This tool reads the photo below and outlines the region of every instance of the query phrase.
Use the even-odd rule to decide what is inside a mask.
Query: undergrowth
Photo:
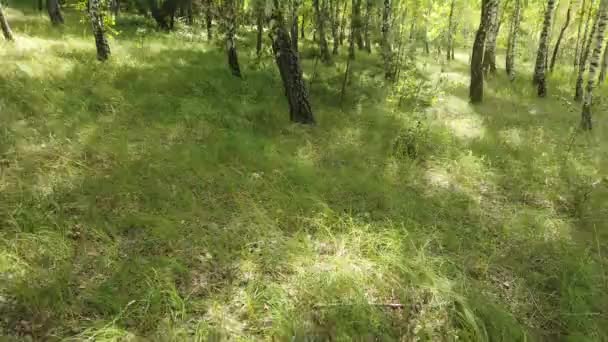
[[[256,60],[248,34],[239,38],[244,80],[231,77],[222,50],[196,30],[181,29],[171,34],[156,32],[139,18],[118,19],[111,62],[94,63],[94,47],[87,26],[76,25],[77,15],[68,13],[69,26],[51,29],[41,15],[7,11],[17,37],[15,44],[0,43],[0,317],[0,334],[10,339],[59,340],[259,340],[464,340],[469,341],[606,340],[607,289],[605,269],[608,188],[605,104],[597,104],[597,129],[589,136],[576,131],[579,107],[567,100],[571,77],[558,70],[550,80],[555,86],[549,99],[537,100],[523,76],[512,85],[501,74],[489,82],[484,104],[472,107],[466,100],[466,56],[440,67],[421,55],[418,64],[404,69],[397,85],[384,84],[381,61],[359,52],[345,94],[339,102],[346,55],[340,55],[332,67],[316,63],[311,41],[303,51],[303,65],[318,125],[310,128],[290,124],[279,76],[270,58]]]

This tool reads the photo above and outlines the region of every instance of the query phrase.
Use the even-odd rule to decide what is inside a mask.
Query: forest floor
[[[344,50],[331,67],[315,62],[312,41],[302,47],[303,65],[318,123],[314,128],[290,124],[279,75],[268,51],[258,62],[250,39],[238,40],[244,80],[231,77],[220,44],[208,44],[198,33],[182,29],[170,34],[135,29],[149,23],[131,16],[119,17],[111,62],[96,63],[91,33],[74,13],[68,13],[66,28],[51,28],[45,15],[8,9],[8,17],[16,36],[16,43],[0,42],[0,335],[10,340],[257,340],[448,340],[483,341],[562,340],[608,341],[608,262],[608,153],[607,86],[598,91],[595,130],[589,134],[578,132],[579,105],[571,102],[571,75],[559,70],[549,78],[550,98],[537,99],[522,65],[517,82],[509,83],[501,70],[488,83],[483,105],[469,105],[467,55],[459,54],[455,62],[438,64],[444,57],[419,55],[416,63],[403,70],[399,84],[385,84],[379,57],[359,52],[345,97],[340,96],[345,65]]]

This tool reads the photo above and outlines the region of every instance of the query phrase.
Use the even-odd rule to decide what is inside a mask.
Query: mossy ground
[[[29,10],[7,10],[17,42],[0,42],[0,334],[10,339],[58,340],[257,340],[449,340],[486,341],[551,340],[608,340],[608,281],[605,275],[608,234],[608,151],[605,88],[598,90],[594,132],[588,135],[578,131],[579,105],[571,102],[571,75],[560,71],[550,78],[550,98],[536,99],[524,66],[513,85],[500,73],[489,82],[483,105],[471,106],[467,100],[467,66],[464,54],[450,64],[437,65],[438,57],[418,56],[417,69],[404,70],[398,88],[384,83],[380,58],[359,52],[345,97],[340,96],[346,56],[340,55],[330,67],[314,61],[311,41],[303,46],[303,64],[318,125],[309,128],[290,124],[279,75],[268,53],[259,61],[246,34],[238,43],[244,80],[231,77],[221,47],[184,28],[170,34],[135,30],[146,22],[127,16],[119,19],[110,63],[97,63],[89,28],[69,11],[65,28],[51,28],[47,18]],[[403,304],[401,310],[381,306],[389,302]]]

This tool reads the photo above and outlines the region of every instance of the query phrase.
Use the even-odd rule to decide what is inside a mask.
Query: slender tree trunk
[[[499,29],[498,20],[498,10],[499,6],[498,5],[491,7],[491,13],[489,13],[489,24],[486,35],[485,50],[484,49],[483,65],[482,67],[485,75],[492,74],[496,74],[496,64],[495,60],[496,42]]]
[[[383,0],[382,25],[382,56],[384,61],[385,75],[385,79],[390,80],[394,80],[395,70],[393,64],[393,49],[391,39],[391,24],[392,4],[392,0]]]
[[[59,25],[64,23],[64,19],[61,12],[60,7],[59,1],[57,0],[47,0],[47,10],[52,24],[55,25]]]
[[[348,10],[348,5],[349,1],[348,0],[344,0],[344,8],[342,12],[342,14],[340,26],[340,35],[339,33],[340,45],[342,46],[344,45],[344,41],[346,37],[347,16]]]
[[[38,9],[41,13],[43,11],[44,7],[44,0],[39,0],[37,1],[38,5]]]
[[[283,16],[280,9],[279,0],[273,0],[274,7],[271,19],[271,23],[270,36],[276,63],[279,70],[289,105],[291,121],[304,124],[314,124],[315,122],[312,110],[310,105],[308,93],[303,79],[301,66],[297,55],[291,47],[290,37],[285,27]]]
[[[292,0],[291,5],[292,3],[291,12],[291,38],[292,48],[297,53],[299,49],[298,44],[299,22],[299,17],[298,12],[299,14],[300,0]],[[304,29],[302,24],[302,39],[304,39]]]
[[[583,99],[583,91],[584,75],[587,67],[587,63],[589,56],[592,39],[594,37],[596,28],[599,21],[599,17],[601,13],[599,9],[590,30],[589,36],[585,38],[586,42],[584,42],[583,50],[581,56],[579,63],[579,68],[575,88],[575,93],[574,100],[578,102]],[[591,7],[589,14],[590,16],[592,12],[592,8]]]
[[[521,18],[521,0],[516,0],[515,5],[514,12],[509,33],[507,49],[506,58],[505,65],[506,63],[506,71],[509,78],[512,82],[515,78],[515,69],[514,64],[516,52],[517,41],[517,37],[519,30],[519,26]]]
[[[598,85],[601,85],[605,80],[608,67],[608,45],[607,43],[603,54],[600,75],[599,73]]]
[[[561,42],[563,38],[564,34],[568,27],[570,23],[571,18],[572,0],[570,0],[568,7],[566,16],[566,20],[560,31],[557,41],[554,48],[550,64],[550,71],[553,72],[555,64],[559,50]]]
[[[578,65],[580,56],[580,41],[585,14],[586,4],[586,0],[582,0],[582,3],[579,14],[579,23],[577,33],[576,43],[575,45],[574,62],[573,62],[575,69]]]
[[[262,52],[263,38],[263,33],[264,13],[264,9],[262,8],[256,8],[256,24],[257,28],[256,43],[256,53],[258,57],[260,57]],[[296,32],[296,40],[297,38],[297,30]]]
[[[591,110],[593,95],[593,91],[596,80],[596,73],[599,65],[599,61],[602,50],[605,30],[608,17],[607,8],[608,4],[608,0],[601,0],[598,12],[597,34],[595,37],[594,48],[590,60],[589,72],[588,77],[585,95],[584,96],[581,119],[581,126],[583,130],[592,130],[592,115]]]
[[[361,0],[354,0],[352,4],[353,8],[353,15],[352,20],[354,23],[354,28],[353,32],[356,44],[359,50],[363,50],[364,48],[363,40],[362,35],[362,29],[361,6]]]
[[[324,26],[325,20],[324,9],[320,8],[319,0],[313,0],[313,5],[315,13],[315,17],[316,27],[318,35],[318,43],[320,51],[320,56],[322,61],[326,64],[331,64],[331,57],[328,46],[325,33]]]
[[[351,19],[351,24],[349,38],[349,59],[355,60],[355,38],[356,32],[355,34],[356,28],[355,12],[356,4],[357,0],[352,0],[351,9],[352,14]]]
[[[89,0],[89,14],[92,27],[92,31],[95,39],[97,54],[97,59],[100,61],[104,61],[108,59],[111,53],[109,45],[104,31],[104,27],[102,14],[99,7],[99,0]]]
[[[432,2],[429,2],[429,7],[427,8],[427,12],[424,21],[424,46],[425,54],[429,55],[430,54],[430,50],[428,38],[428,19],[430,16],[432,8]]]
[[[364,23],[363,33],[364,39],[364,46],[365,50],[369,53],[371,53],[371,48],[370,29],[369,29],[371,17],[372,17],[373,4],[373,0],[367,0],[366,3],[366,13]]]
[[[240,78],[241,76],[240,66],[238,60],[238,54],[237,54],[235,37],[236,33],[236,17],[234,0],[224,0],[224,10],[226,17],[226,32],[225,36],[226,44],[226,48],[228,60],[228,64],[231,71],[233,75]]]
[[[536,86],[537,84],[537,93],[539,97],[545,97],[547,92],[546,87],[546,63],[548,51],[548,44],[549,32],[551,25],[555,4],[555,0],[548,0],[544,17],[544,21],[539,43],[539,48],[538,48],[533,81]]]
[[[0,4],[0,26],[2,30],[2,32],[6,40],[11,41],[15,40],[14,39],[11,29],[5,16],[3,10],[1,2]]]
[[[208,41],[211,41],[213,37],[212,27],[213,21],[212,8],[212,4],[213,4],[212,0],[206,0],[205,13],[205,19],[206,25],[207,37]]]
[[[580,65],[581,59],[585,52],[588,41],[587,39],[590,28],[590,26],[595,0],[591,0],[589,4],[587,16],[587,19],[585,23],[584,32],[583,34],[578,57],[578,64],[577,64],[580,68]]]
[[[447,36],[447,59],[449,62],[452,58],[453,59],[451,55],[453,48],[453,34],[454,36],[453,28],[453,16],[455,5],[455,0],[451,1],[448,23]]]
[[[339,41],[339,13],[340,5],[338,0],[330,0],[331,7],[330,9],[331,15],[330,13],[331,20],[330,24],[331,26],[331,30],[333,42],[332,54],[337,56],[340,42]]]
[[[303,41],[305,39],[305,35],[306,17],[305,12],[303,12],[302,15],[302,19],[300,27],[300,33],[301,33],[300,37]]]
[[[120,0],[111,0],[110,3],[110,10],[114,17],[117,17],[120,11]],[[191,0],[190,2],[189,1],[191,7]]]
[[[483,65],[482,65],[486,36],[486,32],[489,26],[491,13],[496,10],[494,8],[498,6],[497,0],[482,0],[482,10],[479,28],[478,28],[472,50],[470,72],[471,72],[470,89],[469,97],[472,103],[480,103],[483,99]]]

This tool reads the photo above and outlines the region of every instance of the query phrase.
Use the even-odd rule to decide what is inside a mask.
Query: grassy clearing
[[[241,48],[244,81],[230,77],[221,49],[184,30],[169,35],[151,32],[139,37],[130,17],[118,23],[122,33],[112,41],[113,57],[109,64],[94,63],[94,48],[87,26],[76,25],[77,17],[68,13],[69,26],[55,30],[38,14],[8,11],[18,41],[13,45],[0,41],[0,226],[0,334],[10,339],[60,340],[210,340],[214,339],[345,340],[355,339],[504,341],[533,340],[607,340],[608,289],[605,270],[608,223],[606,170],[608,161],[606,106],[601,100],[596,109],[597,124],[592,136],[575,133],[579,107],[568,102],[571,80],[564,72],[553,75],[550,100],[536,100],[524,74],[512,85],[501,75],[490,81],[485,104],[473,107],[467,101],[465,56],[450,65],[438,66],[422,57],[418,70],[407,71],[405,79],[425,82],[403,84],[399,94],[383,84],[380,60],[359,53],[346,98],[339,104],[344,55],[331,68],[316,64],[308,47],[303,50],[305,76],[312,84],[312,101],[319,124],[311,129],[289,124],[279,76],[269,58],[259,62]],[[403,310],[384,307],[387,303],[403,303]]]

